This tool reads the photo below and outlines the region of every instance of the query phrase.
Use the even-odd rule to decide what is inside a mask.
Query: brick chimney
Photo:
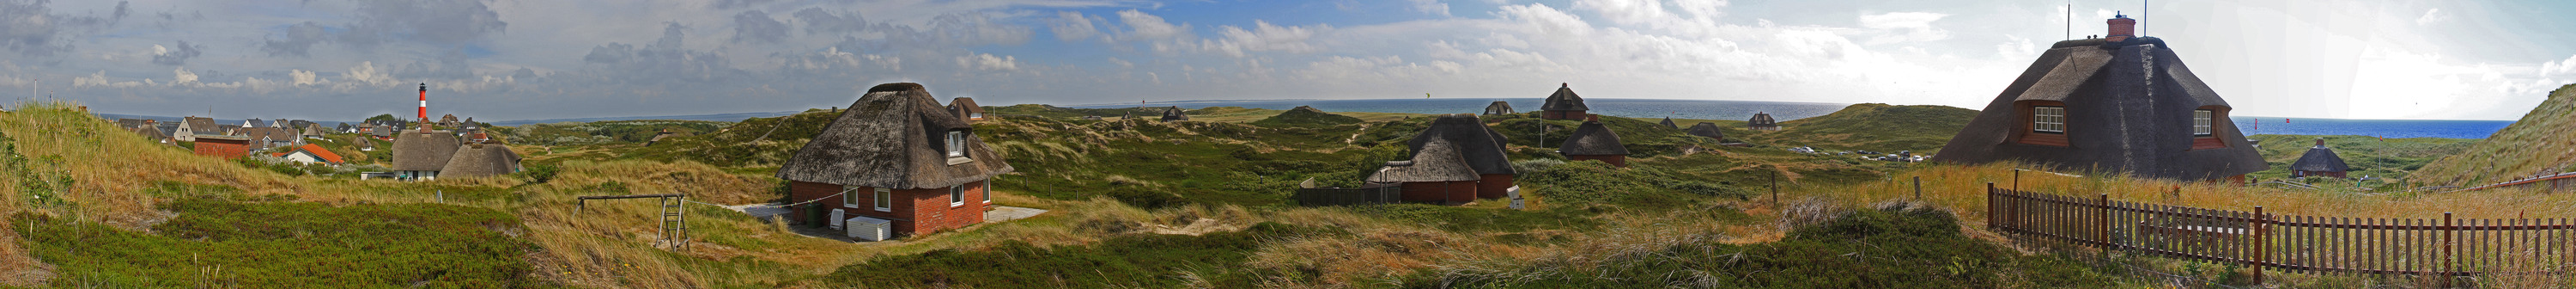
[[[2322,138],[2316,138],[2315,141],[2315,145],[2321,147],[2322,147],[2324,143],[2324,139]]]
[[[2127,17],[2123,14],[2115,14],[2115,18],[2107,19],[2108,29],[2107,40],[2111,42],[2121,42],[2127,39],[2136,37],[2133,33],[2137,21]]]

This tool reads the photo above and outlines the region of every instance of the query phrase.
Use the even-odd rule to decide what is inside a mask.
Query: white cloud
[[[200,79],[197,75],[191,72],[184,67],[179,67],[174,70],[174,80],[168,85],[176,86],[196,83]]]
[[[956,57],[956,62],[962,69],[988,71],[1014,71],[1019,69],[1015,56],[1003,56],[997,57],[991,54],[975,54],[975,55]]]
[[[1934,27],[1930,24],[1950,15],[1947,14],[1922,12],[1892,12],[1881,14],[1860,16],[1859,21],[1863,27],[1882,30],[1884,34],[1872,38],[1867,42],[1871,45],[1904,42],[1922,42],[1942,40],[1950,37],[1948,31]]]
[[[1303,27],[1274,25],[1262,20],[1255,20],[1255,29],[1248,30],[1233,26],[1220,26],[1219,31],[1221,39],[1204,41],[1201,45],[1205,49],[1236,57],[1246,57],[1246,52],[1275,51],[1294,53],[1307,53],[1319,51],[1320,47],[1308,42],[1318,31],[1330,30],[1331,26]]]
[[[1096,37],[1100,35],[1100,31],[1095,27],[1096,17],[1088,16],[1076,11],[1060,11],[1056,19],[1049,19],[1047,25],[1052,33],[1061,41],[1069,42]]]
[[[1446,16],[1451,16],[1449,7],[1446,3],[1442,3],[1438,0],[1407,0],[1411,6],[1416,11],[1433,15]]]
[[[2416,19],[2415,23],[2419,25],[2428,25],[2442,22],[2447,20],[2450,18],[2448,14],[2444,13],[2438,8],[2433,8],[2428,10],[2421,16]]]
[[[1169,39],[1180,36],[1189,31],[1191,26],[1184,24],[1177,25],[1167,22],[1161,17],[1135,10],[1119,11],[1120,21],[1129,27],[1129,31],[1123,38],[1142,40],[1154,40]]]

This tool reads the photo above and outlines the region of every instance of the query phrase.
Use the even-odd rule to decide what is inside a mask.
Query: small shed
[[[1626,167],[1625,158],[1629,152],[1624,146],[1619,137],[1599,121],[1586,121],[1572,132],[1571,136],[1559,147],[1558,152],[1570,161],[1578,161],[1591,160],[1600,161],[1618,167]]]
[[[1678,129],[1680,128],[1674,120],[1670,117],[1667,117],[1661,120],[1659,124],[1672,128]]]
[[[1177,121],[1187,121],[1191,119],[1184,111],[1176,106],[1171,106],[1166,109],[1159,120],[1166,122]]]
[[[2345,178],[2349,167],[2333,150],[2325,145],[2324,138],[2317,138],[2314,145],[2291,165],[2292,177],[2322,177]]]
[[[1711,122],[1699,122],[1686,131],[1690,135],[1710,138],[1719,141],[1723,141],[1726,136],[1719,126]]]
[[[1571,90],[1569,84],[1561,83],[1560,88],[1547,97],[1541,108],[1543,119],[1568,120],[1584,120],[1588,115],[1588,108],[1581,97]]]
[[[248,155],[250,139],[246,137],[218,135],[200,135],[195,138],[193,150],[197,155],[210,156],[227,159],[237,159]]]

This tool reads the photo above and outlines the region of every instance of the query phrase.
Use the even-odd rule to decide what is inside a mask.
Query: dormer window
[[[2067,135],[2069,129],[2066,103],[2055,101],[2035,100],[2019,102],[2016,105],[2024,118],[2018,130],[2013,133],[2014,142],[2022,144],[2063,147],[2071,146]]]
[[[2214,135],[2212,128],[2214,114],[2213,110],[2202,109],[2193,111],[2193,136],[2198,137],[2208,137]]]
[[[2060,106],[2033,106],[2032,131],[2037,133],[2064,134],[2066,129],[2065,121],[2066,117],[2064,107]]]
[[[945,141],[946,147],[946,156],[954,158],[961,158],[966,157],[965,150],[965,135],[963,130],[952,130],[947,132]]]

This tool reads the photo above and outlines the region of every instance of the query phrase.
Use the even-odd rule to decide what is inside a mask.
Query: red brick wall
[[[861,187],[850,191],[855,203],[844,203],[842,197],[832,197],[841,191],[841,186],[821,183],[795,182],[791,184],[792,197],[797,203],[818,198],[831,197],[816,203],[823,204],[826,211],[835,208],[842,209],[847,216],[864,216],[889,220],[895,226],[891,230],[898,236],[915,235],[960,228],[982,222],[986,207],[984,182],[979,181],[961,185],[966,187],[966,205],[951,207],[947,188],[891,190],[890,194],[895,199],[889,211],[877,211],[874,207],[874,188]],[[793,207],[797,214],[790,219],[799,221],[806,220],[806,206]]]
[[[1451,181],[1444,184],[1444,189],[1450,200],[1443,204],[1461,204],[1473,201],[1477,199],[1478,195],[1477,181]]]
[[[1627,167],[1624,155],[1577,155],[1575,156],[1568,156],[1568,161],[1576,161],[1593,160],[1600,161],[1618,167]]]
[[[236,159],[246,156],[248,152],[248,148],[245,144],[200,141],[194,144],[194,152],[199,155],[218,157],[228,159]]]
[[[1515,175],[1507,174],[1483,174],[1476,189],[1478,198],[1504,198],[1508,197],[1508,189],[1513,186]]]

